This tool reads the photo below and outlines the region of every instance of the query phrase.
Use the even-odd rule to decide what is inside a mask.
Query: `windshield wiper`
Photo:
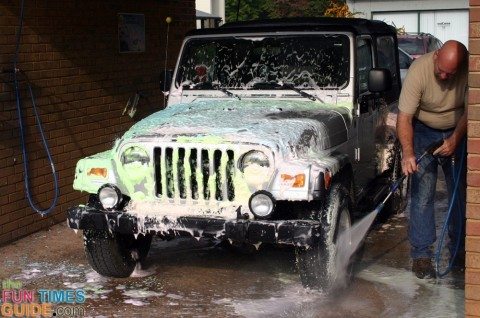
[[[282,85],[278,83],[274,82],[255,82],[252,86],[253,89],[277,89],[282,87]]]
[[[318,97],[314,95],[308,93],[296,87],[292,84],[291,83],[273,82],[258,82],[253,84],[252,88],[257,89],[283,89],[281,88],[293,90],[303,97],[307,98],[313,101],[317,100],[323,103],[324,103],[324,101]]]
[[[225,88],[220,86],[221,85],[213,85],[213,88],[222,92],[228,96],[234,98],[238,98],[236,99],[241,100],[240,96],[231,92]]]
[[[324,103],[324,101],[318,97],[314,95],[308,93],[294,86],[293,84],[289,83],[284,83],[279,85],[283,88],[285,88],[290,89],[296,92],[303,97],[307,98],[313,101],[315,101],[317,100],[323,103]]]
[[[223,92],[227,96],[241,100],[240,96],[231,92],[225,88],[217,84],[213,84],[210,82],[197,82],[199,83],[191,84],[187,84],[183,85],[184,90],[185,89],[191,89],[193,90],[198,89],[202,89],[206,90],[213,89]]]

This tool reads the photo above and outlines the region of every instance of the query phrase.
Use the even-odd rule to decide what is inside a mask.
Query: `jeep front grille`
[[[178,199],[184,199],[226,201],[233,201],[235,197],[234,181],[235,165],[235,158],[233,150],[208,149],[176,147],[158,147],[154,149],[156,191],[156,195],[163,198]]]

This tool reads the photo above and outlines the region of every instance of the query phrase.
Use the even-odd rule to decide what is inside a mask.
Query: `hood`
[[[351,112],[348,107],[337,106],[308,101],[295,101],[276,100],[272,101],[258,100],[210,100],[185,104],[175,104],[144,119],[137,123],[124,135],[123,140],[148,137],[186,142],[207,143],[258,143],[282,151],[286,150],[297,151],[307,147],[309,151],[316,150],[321,151],[335,146],[347,140],[348,136],[347,130],[351,122],[350,116]]]

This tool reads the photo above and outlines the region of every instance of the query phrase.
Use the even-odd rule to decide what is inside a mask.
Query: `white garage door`
[[[429,11],[402,13],[389,12],[375,13],[371,14],[373,19],[384,21],[389,24],[394,25],[398,28],[405,27],[406,32],[423,32],[432,34],[444,42],[450,39],[454,39],[460,41],[468,48],[468,35],[469,25],[468,27],[469,17],[468,10],[446,10],[444,11]],[[420,26],[418,26],[418,22],[420,19]]]
[[[469,14],[467,10],[461,11],[448,11],[426,12],[422,12],[420,15],[420,31],[433,34],[443,42],[452,39],[458,40],[468,47]]]

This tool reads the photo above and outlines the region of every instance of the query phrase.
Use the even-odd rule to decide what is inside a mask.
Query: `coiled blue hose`
[[[42,139],[43,146],[47,155],[51,168],[52,174],[54,181],[55,195],[52,204],[47,209],[43,210],[39,209],[34,203],[30,192],[29,179],[28,171],[29,171],[27,151],[26,149],[24,127],[22,115],[19,82],[18,76],[19,70],[17,67],[19,53],[19,49],[24,17],[24,0],[22,0],[19,21],[19,30],[16,36],[16,46],[13,64],[14,90],[15,90],[16,102],[19,125],[23,159],[24,173],[24,180],[26,196],[31,207],[38,213],[43,216],[47,215],[55,208],[59,194],[58,179],[54,164],[42,126],[40,118],[38,113],[32,88],[28,80],[26,81],[31,99],[37,125],[38,129]]]
[[[455,181],[454,185],[454,189],[452,193],[452,197],[450,202],[447,214],[442,230],[440,238],[435,257],[435,262],[437,277],[441,278],[448,274],[451,270],[460,246],[462,230],[464,219],[463,215],[460,214],[461,208],[459,205],[460,203],[458,199],[458,189],[459,181],[461,177],[465,158],[465,140],[462,141],[462,146],[460,163],[458,169],[458,175],[456,175],[455,170],[455,165],[452,164],[452,176]],[[459,219],[458,226],[457,240],[453,255],[451,257],[449,264],[444,272],[440,272],[439,265],[445,237],[452,214],[454,203],[457,203],[456,207],[458,212],[457,211],[457,216]]]

